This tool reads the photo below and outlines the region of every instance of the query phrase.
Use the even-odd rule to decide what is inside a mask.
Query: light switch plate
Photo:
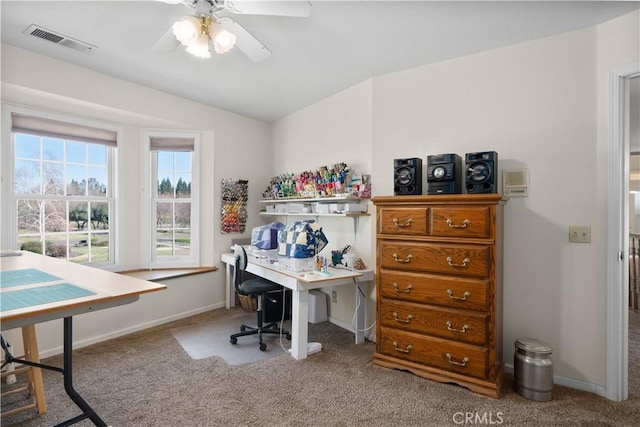
[[[591,243],[591,226],[573,226],[569,226],[569,242],[578,243]]]

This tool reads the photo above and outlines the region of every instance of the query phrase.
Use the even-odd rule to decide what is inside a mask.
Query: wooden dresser
[[[442,382],[455,383],[479,393],[499,398],[503,379],[502,342],[502,209],[504,202],[499,194],[402,196],[376,197],[372,199],[377,208],[377,319],[375,364],[386,367],[407,370],[419,376]]]

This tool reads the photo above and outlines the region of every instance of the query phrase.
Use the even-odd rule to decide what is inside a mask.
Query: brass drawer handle
[[[410,293],[413,288],[413,287],[410,283],[407,287],[406,290],[400,290],[398,285],[397,283],[393,283],[393,287],[397,293]]]
[[[397,312],[393,312],[393,314],[392,314],[394,318],[397,322],[406,323],[410,323],[410,322],[413,318],[414,317],[410,314],[408,315],[406,319],[397,318],[399,317],[398,316]]]
[[[469,219],[465,219],[462,224],[458,225],[453,224],[453,222],[451,219],[447,219],[446,221],[447,225],[451,228],[467,228],[471,221]]]
[[[399,257],[397,253],[393,253],[393,255],[392,256],[395,261],[399,263],[408,263],[413,259],[413,255],[411,254],[408,255],[405,260],[403,260],[399,259]]]
[[[469,291],[466,291],[464,292],[462,297],[458,297],[453,295],[453,291],[449,289],[448,288],[446,292],[451,299],[462,300],[467,300],[471,295]]]
[[[413,347],[410,344],[404,349],[399,348],[397,342],[394,341],[393,344],[395,350],[399,352],[408,353],[412,350]]]
[[[454,267],[465,267],[469,264],[471,260],[469,258],[465,258],[463,259],[462,264],[457,264],[452,262],[452,257],[447,257],[446,260],[449,266]]]
[[[412,218],[407,219],[405,223],[404,224],[400,224],[398,218],[393,218],[392,220],[394,224],[397,228],[400,227],[410,227],[413,220],[412,219]]]
[[[468,357],[464,357],[461,362],[454,361],[450,353],[446,353],[445,355],[450,364],[451,364],[464,367],[470,360]]]
[[[452,322],[448,321],[446,322],[447,328],[447,330],[454,332],[465,333],[469,328],[470,327],[466,324],[465,323],[461,329],[458,329],[452,328]]]

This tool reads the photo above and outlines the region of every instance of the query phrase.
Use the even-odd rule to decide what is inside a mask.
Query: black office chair
[[[287,340],[291,340],[291,334],[287,331],[280,329],[277,322],[272,322],[267,324],[263,324],[263,309],[268,298],[268,293],[277,291],[284,292],[284,288],[280,285],[276,283],[263,278],[255,278],[244,281],[243,276],[247,263],[247,255],[245,249],[241,246],[236,244],[234,247],[235,263],[234,284],[236,290],[239,294],[256,297],[258,302],[257,313],[257,326],[245,325],[241,325],[240,329],[241,333],[232,334],[230,337],[231,344],[237,344],[237,338],[242,336],[258,334],[259,340],[259,347],[261,351],[265,351],[267,346],[262,339],[262,334],[284,334]],[[283,305],[284,303],[284,294],[283,296]]]

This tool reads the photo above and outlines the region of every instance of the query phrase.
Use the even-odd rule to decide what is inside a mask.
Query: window
[[[197,266],[199,260],[197,211],[198,213],[197,170],[197,135],[189,134],[163,134],[148,135],[151,160],[151,226],[151,265],[156,266]]]
[[[117,131],[11,112],[11,134],[13,166],[12,194],[13,198],[11,219],[14,224],[15,248],[40,253],[74,262],[96,264],[114,264],[114,231],[113,160],[117,137]]]

